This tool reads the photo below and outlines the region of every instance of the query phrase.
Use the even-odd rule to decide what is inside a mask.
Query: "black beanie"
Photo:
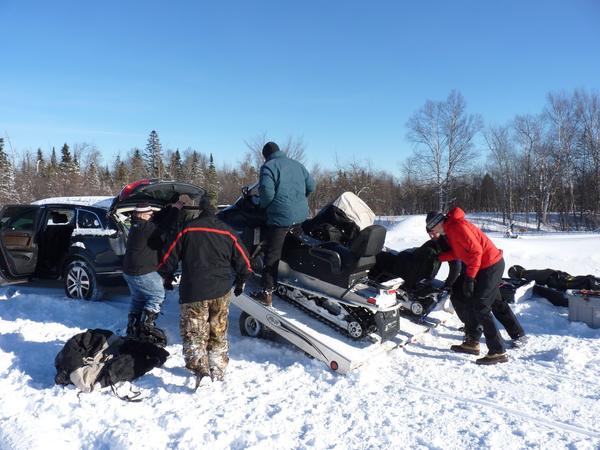
[[[431,211],[427,213],[426,220],[426,228],[428,231],[431,230],[437,225],[445,219],[446,217],[445,215],[438,211]]]
[[[271,155],[276,152],[280,150],[277,144],[273,142],[267,142],[264,146],[262,150],[262,154],[265,159],[266,159]]]

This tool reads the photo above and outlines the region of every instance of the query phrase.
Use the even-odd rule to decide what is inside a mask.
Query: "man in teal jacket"
[[[286,156],[274,142],[267,142],[261,151],[266,161],[260,169],[259,189],[260,199],[260,207],[266,209],[267,225],[264,249],[264,267],[262,277],[262,290],[254,295],[263,304],[270,306],[272,302],[272,293],[276,285],[278,264],[281,257],[282,249],[286,234],[293,225],[303,222],[308,216],[309,212],[307,197],[315,188],[314,180],[302,164]]]

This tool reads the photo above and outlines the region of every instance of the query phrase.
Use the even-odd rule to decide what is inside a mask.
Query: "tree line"
[[[406,122],[406,136],[414,146],[411,155],[399,163],[396,171],[374,170],[368,160],[338,163],[332,168],[326,168],[317,163],[309,167],[317,183],[316,191],[309,199],[310,207],[315,212],[345,191],[355,192],[379,215],[419,214],[435,209],[445,211],[456,204],[467,211],[498,212],[510,224],[518,213],[524,214],[525,220],[538,226],[547,223],[549,212],[559,213],[561,229],[586,228],[597,229],[600,225],[600,95],[580,89],[570,93],[549,93],[543,109],[537,114],[517,115],[507,123],[484,125],[482,116],[468,112],[466,101],[459,91],[452,91],[444,100],[428,100]],[[242,160],[234,164],[218,160],[219,156],[193,149],[163,149],[157,131],[151,131],[144,148],[133,148],[124,156],[118,155],[110,164],[104,163],[99,148],[81,142],[70,147],[66,142],[58,151],[25,151],[17,155],[13,149],[5,149],[5,140],[0,137],[0,204],[26,202],[55,196],[116,195],[127,183],[144,178],[160,178],[192,183],[206,188],[215,204],[230,204],[239,196],[241,187],[256,182],[262,161],[261,148],[268,139],[265,134],[246,142]],[[301,138],[290,137],[279,146],[290,156],[306,164],[306,145]]]

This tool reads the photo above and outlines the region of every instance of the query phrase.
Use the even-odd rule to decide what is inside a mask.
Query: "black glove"
[[[244,290],[244,283],[237,283],[235,286],[234,290],[234,294],[236,297],[242,294]]]
[[[465,276],[462,287],[464,296],[467,298],[471,298],[473,296],[474,288],[474,279],[470,277],[466,276]]]

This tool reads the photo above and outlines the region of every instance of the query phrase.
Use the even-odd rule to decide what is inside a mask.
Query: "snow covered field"
[[[125,403],[106,390],[78,396],[75,388],[54,386],[54,357],[68,338],[88,328],[124,329],[129,301],[125,289],[111,289],[109,297],[99,303],[67,300],[59,284],[0,287],[0,449],[134,449],[252,448],[259,449],[320,448],[359,449],[367,448],[454,449],[477,448],[514,449],[518,448],[595,449],[600,448],[600,332],[580,323],[569,323],[567,311],[538,298],[516,305],[515,310],[531,339],[524,349],[510,350],[510,363],[488,367],[475,366],[474,357],[452,353],[447,348],[461,339],[457,320],[437,328],[415,343],[395,351],[348,376],[337,375],[288,344],[241,337],[238,327],[239,310],[232,306],[230,317],[231,362],[225,383],[214,383],[190,395],[191,383],[181,357],[176,291],[170,293],[159,321],[170,339],[170,357],[163,368],[155,369],[132,384],[146,397],[142,403]],[[575,274],[600,274],[600,235],[592,234],[532,236],[508,240],[499,233],[492,238],[504,250],[507,268],[516,263],[528,268],[555,268]],[[424,216],[407,217],[389,231],[386,245],[397,250],[422,244],[427,238],[423,228]],[[438,277],[445,277],[445,266]]]

